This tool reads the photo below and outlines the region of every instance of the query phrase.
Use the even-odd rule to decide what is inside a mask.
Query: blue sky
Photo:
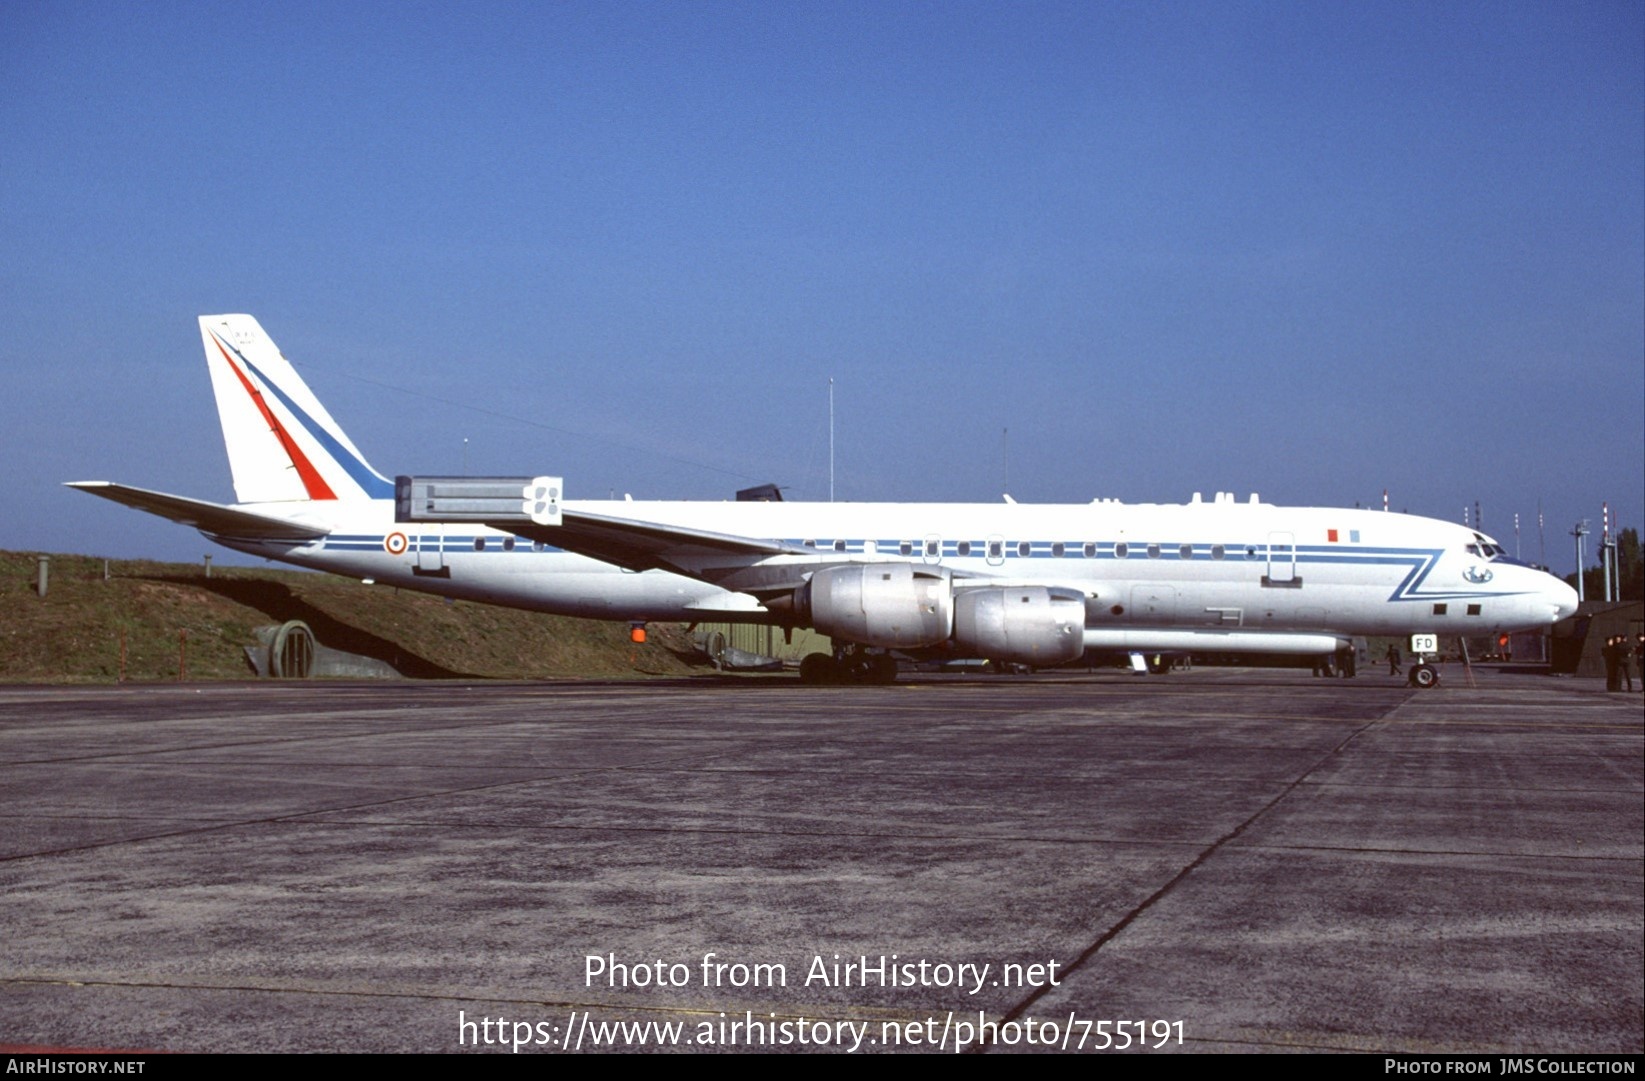
[[[1631,3],[1107,3],[145,4],[0,1],[0,447],[13,464],[13,510],[0,521],[0,547],[194,560],[211,546],[194,533],[59,487],[61,480],[109,479],[211,499],[233,498],[194,321],[199,313],[254,313],[381,472],[563,473],[571,497],[714,498],[769,480],[798,498],[828,498],[828,379],[834,379],[839,499],[1083,501],[1175,501],[1224,488],[1285,504],[1380,505],[1456,520],[1478,500],[1486,530],[1535,560],[1540,499],[1550,564],[1571,568],[1570,526],[1610,501],[1622,525],[1640,526],[1645,485],[1645,7]]]

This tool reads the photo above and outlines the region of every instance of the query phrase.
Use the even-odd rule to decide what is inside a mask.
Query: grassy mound
[[[241,679],[253,676],[243,648],[255,643],[254,628],[297,618],[306,622],[322,645],[383,660],[410,677],[502,678],[676,676],[697,671],[682,627],[653,625],[647,644],[633,645],[624,625],[544,615],[444,599],[322,574],[271,569],[215,568],[209,580],[199,565],[52,555],[47,597],[36,595],[36,553],[0,552],[0,609],[5,615],[0,648],[0,682],[112,682],[121,677],[137,681],[176,680],[183,665],[190,680]]]

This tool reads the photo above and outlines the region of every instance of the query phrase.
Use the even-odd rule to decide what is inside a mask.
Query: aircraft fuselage
[[[333,514],[328,535],[306,543],[214,537],[228,546],[292,563],[438,594],[576,616],[637,621],[676,620],[780,621],[754,597],[824,567],[904,562],[948,570],[959,587],[1033,585],[1076,589],[1084,598],[1088,644],[1125,645],[1108,631],[1295,632],[1342,635],[1434,633],[1480,635],[1547,626],[1560,616],[1568,587],[1537,568],[1481,550],[1489,540],[1464,527],[1431,519],[1373,511],[1283,507],[1230,501],[1133,505],[720,503],[570,501],[565,509],[778,541],[800,551],[753,559],[710,552],[679,555],[674,569],[628,570],[474,523],[394,523],[391,500],[302,509]]]

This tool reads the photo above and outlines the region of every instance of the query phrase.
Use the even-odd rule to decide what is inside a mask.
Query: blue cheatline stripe
[[[399,555],[413,554],[421,541],[430,545],[430,551],[436,544],[447,556],[474,552],[473,543],[477,539],[475,535],[422,535],[407,533],[408,549]],[[357,552],[386,552],[384,545],[385,535],[330,534],[325,538],[322,546],[329,550]],[[531,554],[562,553],[564,549],[545,544],[540,548],[533,547],[537,543],[524,538],[517,538],[513,550],[503,548],[501,537],[488,536],[483,554]]]
[[[311,436],[317,441],[358,485],[372,498],[393,498],[395,494],[393,483],[379,475],[356,455],[350,452],[300,407],[274,382],[263,373],[238,350],[224,343],[257,378],[288,410]]]
[[[1444,549],[1361,548],[1346,549],[1335,546],[1300,546],[1296,552],[1297,565],[1349,565],[1403,567],[1408,571],[1387,599],[1391,602],[1421,602],[1480,599],[1520,595],[1521,591],[1423,590],[1423,585],[1444,554]],[[1130,558],[1120,561],[1114,553],[1114,542],[1064,541],[1065,555],[1058,557],[1051,554],[1049,541],[1031,541],[1031,554],[1027,557],[1017,555],[1018,540],[1004,543],[1004,554],[1007,559],[1068,560],[1077,563],[1090,558],[1083,555],[1084,543],[1097,544],[1097,558],[1148,566],[1179,562],[1180,543],[1159,541],[1162,556],[1150,561],[1142,544]],[[426,543],[452,556],[472,551],[478,534],[408,535],[409,548]],[[323,540],[322,547],[340,551],[363,552],[385,551],[383,534],[333,534]],[[549,544],[537,549],[534,543],[519,537],[513,550],[503,548],[501,538],[487,536],[483,553],[510,554],[533,554],[565,551]],[[1265,545],[1223,544],[1230,557],[1216,563],[1256,565],[1266,558]],[[833,551],[834,537],[814,549],[819,557],[864,553],[866,541],[847,540],[844,554]],[[943,541],[942,557],[985,559],[987,541],[974,541],[970,556],[959,557],[956,550],[959,541]],[[895,555],[900,540],[875,540],[877,554]],[[1193,544],[1194,560],[1208,560],[1210,544]],[[923,553],[923,538],[913,546],[912,560]],[[1258,559],[1245,559],[1244,548],[1256,548]]]
[[[1426,590],[1421,588],[1445,552],[1443,548],[1424,549],[1332,544],[1324,545],[1295,545],[1274,550],[1281,558],[1294,554],[1297,565],[1339,565],[1405,567],[1409,571],[1388,597],[1389,602],[1419,602],[1479,599],[1520,595],[1522,591]],[[1140,565],[1181,563],[1180,551],[1183,541],[1126,541],[1132,550],[1124,560],[1115,554],[1115,541],[1064,540],[1065,552],[1060,558],[1051,552],[1052,541],[1031,540],[1029,556],[1018,555],[1019,538],[1002,541],[1002,558],[1014,561],[1024,559],[1080,562],[1092,558],[1136,563]],[[1260,564],[1268,559],[1268,544],[1264,542],[1220,542],[1227,556],[1211,563]],[[989,559],[987,539],[941,539],[939,558]],[[814,551],[820,556],[865,552],[865,541],[840,538],[815,538]],[[877,555],[898,555],[903,539],[875,539]],[[1192,543],[1192,561],[1211,560],[1212,543]],[[910,560],[923,557],[925,539],[906,538],[911,547]],[[1149,543],[1159,544],[1161,555],[1151,560],[1146,553]],[[1096,544],[1095,558],[1084,556],[1085,543]],[[832,546],[837,539],[845,539],[846,551],[836,553]],[[970,543],[971,549],[964,557],[957,552],[959,543]],[[800,548],[803,538],[782,541]],[[1245,556],[1248,547],[1256,552],[1252,559]]]

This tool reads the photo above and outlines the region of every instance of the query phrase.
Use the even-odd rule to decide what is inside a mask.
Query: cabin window
[[[1062,558],[1065,554],[1065,545],[1061,542],[1054,542],[1052,546],[1052,553],[1053,557]]]
[[[925,554],[929,557],[938,557],[940,548],[940,542],[934,539],[926,540],[925,549]]]
[[[1442,616],[1447,614],[1448,607],[1446,603],[1435,603],[1433,606],[1433,615]]]
[[[1019,557],[1028,557],[1031,552],[1031,547],[1030,542],[1022,541],[1017,546],[1017,553]]]
[[[1097,546],[1094,542],[1086,542],[1083,546],[1083,554],[1085,558],[1095,558]]]
[[[1211,552],[1211,557],[1215,560],[1222,560],[1225,555],[1225,549],[1222,544],[1212,545]]]
[[[1182,544],[1179,549],[1179,554],[1180,558],[1185,560],[1193,558],[1193,546],[1189,544]]]
[[[802,541],[802,546],[809,548],[817,548],[817,543],[815,539],[806,539]]]
[[[956,553],[960,556],[969,556],[971,552],[971,543],[968,541],[959,541],[956,547]]]
[[[482,537],[476,537],[473,543],[474,551],[484,551],[486,547],[486,540]]]
[[[913,546],[911,541],[902,541],[899,545],[899,554],[905,556],[909,556],[912,554]]]
[[[1256,548],[1253,546],[1247,546],[1245,550],[1245,558],[1248,560],[1253,560],[1257,558]]]
[[[841,539],[836,539],[833,544],[833,548],[835,552],[844,553],[847,549],[847,544],[845,540]]]
[[[1472,616],[1480,616],[1482,609],[1480,604],[1475,603],[1467,605],[1467,615]]]
[[[1148,558],[1153,559],[1160,558],[1161,552],[1160,544],[1155,543],[1148,545],[1146,550]]]
[[[503,539],[502,546],[504,551],[508,552],[512,552],[515,548],[516,543],[515,538],[511,536]]]
[[[1115,544],[1114,553],[1116,558],[1120,559],[1124,559],[1128,557],[1128,544],[1124,542],[1120,542]]]
[[[1003,558],[1003,541],[994,540],[989,542],[987,548],[988,558],[997,560]]]
[[[532,551],[537,552],[542,552],[545,548],[544,542],[538,541],[533,541],[532,546]]]

